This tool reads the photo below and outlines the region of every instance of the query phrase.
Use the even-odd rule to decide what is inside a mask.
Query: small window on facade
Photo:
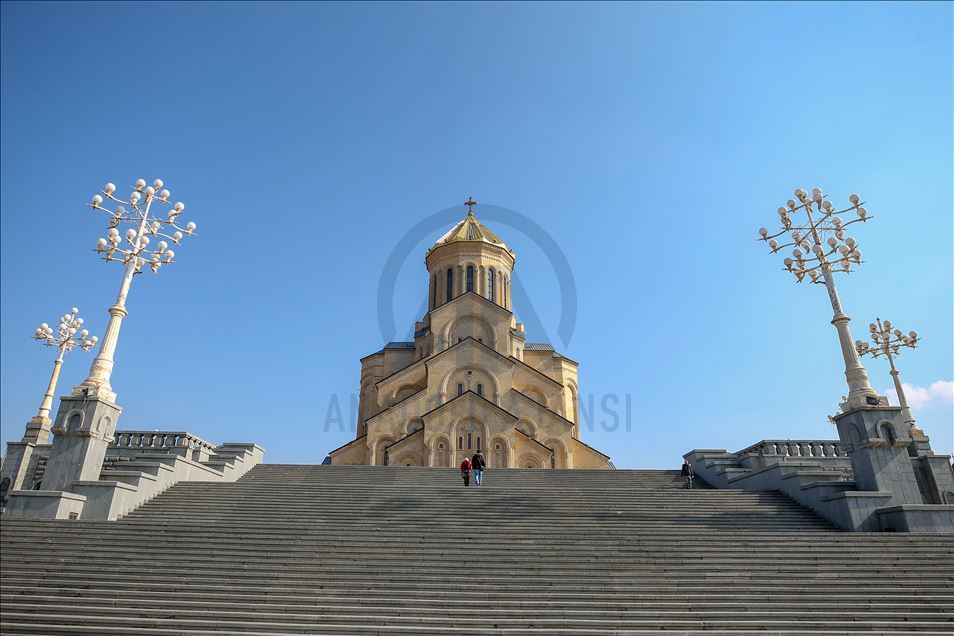
[[[461,436],[458,437],[457,446],[458,450],[464,449],[463,448],[463,437]]]
[[[476,449],[477,451],[481,451],[481,437],[478,435],[476,438]]]
[[[474,291],[474,270],[473,266],[468,266],[466,272],[466,291],[470,292]]]
[[[481,383],[478,383],[476,387],[478,396],[482,396],[483,394],[483,388]]]
[[[472,449],[472,433],[468,433],[467,438],[467,448],[468,450]]]
[[[453,269],[448,267],[447,272],[446,297],[446,299],[448,302],[452,300],[453,296]]]
[[[495,301],[495,270],[491,267],[488,271],[487,292],[487,296],[491,301]]]
[[[457,395],[459,396],[463,394],[464,390],[463,384],[458,382],[457,387]]]

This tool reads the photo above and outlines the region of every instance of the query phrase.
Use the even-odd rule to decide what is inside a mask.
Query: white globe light
[[[135,230],[131,228],[127,229],[127,230],[125,235],[127,239],[131,241],[135,239],[136,235],[137,234]]]
[[[160,240],[157,245],[157,246],[160,251],[164,251],[167,249],[168,245],[166,241],[164,241]]]
[[[860,198],[858,194],[852,194],[848,196],[849,200],[853,205],[857,205],[860,200]]]
[[[161,179],[156,179],[153,184],[156,189],[157,187],[157,189],[162,187],[164,183]]]
[[[166,250],[165,254],[167,261],[172,261],[175,256],[175,252],[172,250]]]
[[[786,267],[791,267],[793,260],[790,258],[785,258],[784,261],[783,261]]]
[[[134,192],[130,195],[130,199],[133,203],[134,202],[138,201],[141,197],[140,193],[138,192]]]
[[[865,208],[862,207],[857,209],[857,215],[861,218],[863,219],[867,217],[866,216],[867,212]]]
[[[171,194],[169,190],[165,189],[164,189],[160,191],[160,197],[164,200],[168,198]]]
[[[763,227],[759,228],[758,232],[763,238],[767,236],[768,232],[767,228]]]
[[[776,240],[773,239],[768,242],[769,245],[773,250],[777,248],[778,244]]]
[[[186,230],[190,232],[190,233],[195,231],[196,227],[195,223],[190,221],[186,226]]]
[[[864,342],[860,340],[857,340],[855,343],[856,347],[861,348],[865,347],[864,346]]]
[[[118,236],[119,233],[117,228],[110,228],[107,232],[108,237],[109,236]]]
[[[174,205],[174,209],[179,212],[183,211],[185,207],[185,204],[181,202],[176,202]]]
[[[917,339],[918,335],[916,331],[912,331],[910,332],[909,333],[909,337],[912,339]]]
[[[181,240],[183,236],[182,232],[178,231],[175,231],[173,235],[173,240],[177,243]]]
[[[72,307],[70,311],[71,314],[77,314],[79,310],[75,307]]]
[[[104,238],[99,238],[97,241],[97,247],[100,249],[105,248],[108,243],[108,241]]]
[[[141,178],[137,180],[135,185],[137,189],[141,189],[146,186],[146,182],[145,180]]]
[[[46,331],[48,328],[49,330],[49,325],[46,323],[41,323],[40,328],[41,330]]]
[[[796,201],[792,199],[788,199],[786,203],[787,205],[790,209],[794,209],[797,205]]]
[[[140,244],[144,246],[148,245],[150,242],[150,240],[148,236],[142,236],[140,239]]]
[[[90,338],[90,342],[95,343],[98,341],[98,337],[97,336],[93,336]]]
[[[822,254],[824,250],[821,245],[816,244],[812,249],[812,251],[816,254]]]
[[[116,186],[112,183],[107,183],[104,187],[103,189],[107,194],[111,194],[116,190]]]
[[[838,240],[833,237],[831,237],[827,239],[828,246],[829,245],[832,249],[836,246],[838,242],[836,241]]]
[[[76,326],[77,325],[81,325],[84,323],[84,319],[80,317],[77,317],[75,321]]]
[[[788,210],[784,207],[779,207],[777,211],[779,215],[784,217],[788,212]]]
[[[155,194],[155,190],[152,186],[147,186],[143,191],[147,196],[151,196]]]
[[[903,333],[900,329],[896,329],[894,332],[895,336],[900,337],[904,334]]]
[[[849,247],[853,247],[856,243],[855,239],[851,237],[849,237],[845,239],[845,244],[849,246]]]
[[[807,195],[806,191],[800,188],[796,188],[794,192],[794,195],[800,199],[806,196]]]
[[[126,209],[122,206],[117,206],[115,210],[115,214],[118,216],[122,216],[126,213]]]
[[[797,248],[795,249],[794,249],[792,253],[796,258],[800,258],[803,254],[802,250]]]
[[[92,197],[92,201],[93,205],[99,206],[103,201],[103,197],[99,195],[95,195]]]

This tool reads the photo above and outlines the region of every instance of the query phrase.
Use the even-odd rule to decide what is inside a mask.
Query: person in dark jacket
[[[482,483],[482,473],[486,466],[486,463],[482,454],[478,449],[471,459],[471,465],[474,472],[475,482],[475,486],[480,486]]]
[[[472,465],[470,460],[465,456],[460,465],[461,475],[464,482],[465,487],[469,486],[470,472]]]
[[[683,478],[685,487],[687,489],[692,489],[693,485],[694,472],[692,467],[688,460],[684,460],[681,471],[681,474]]]

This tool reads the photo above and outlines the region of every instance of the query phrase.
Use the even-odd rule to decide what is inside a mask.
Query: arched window
[[[491,301],[495,301],[495,271],[493,268],[489,268],[488,271],[487,292],[487,296]]]
[[[477,451],[481,451],[481,437],[478,435],[476,438],[476,449]]]
[[[483,396],[483,388],[481,383],[476,384],[476,391],[479,396]]]
[[[468,450],[472,449],[472,433],[468,433],[467,438],[467,448]]]
[[[458,396],[462,395],[464,391],[464,387],[462,383],[458,383],[457,386],[457,394]]]
[[[448,267],[446,277],[447,281],[446,288],[446,299],[448,302],[452,300],[453,296],[453,269]]]
[[[466,291],[470,292],[474,291],[474,270],[473,266],[468,266],[466,272]]]
[[[457,446],[458,450],[462,450],[463,448],[463,437],[459,435],[457,442]]]

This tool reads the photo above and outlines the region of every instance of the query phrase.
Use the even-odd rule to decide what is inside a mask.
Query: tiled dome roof
[[[476,217],[469,210],[466,217],[457,224],[448,232],[439,239],[431,248],[432,250],[444,245],[456,242],[467,241],[476,241],[488,243],[505,249],[512,254],[513,253],[498,236],[476,219]]]

